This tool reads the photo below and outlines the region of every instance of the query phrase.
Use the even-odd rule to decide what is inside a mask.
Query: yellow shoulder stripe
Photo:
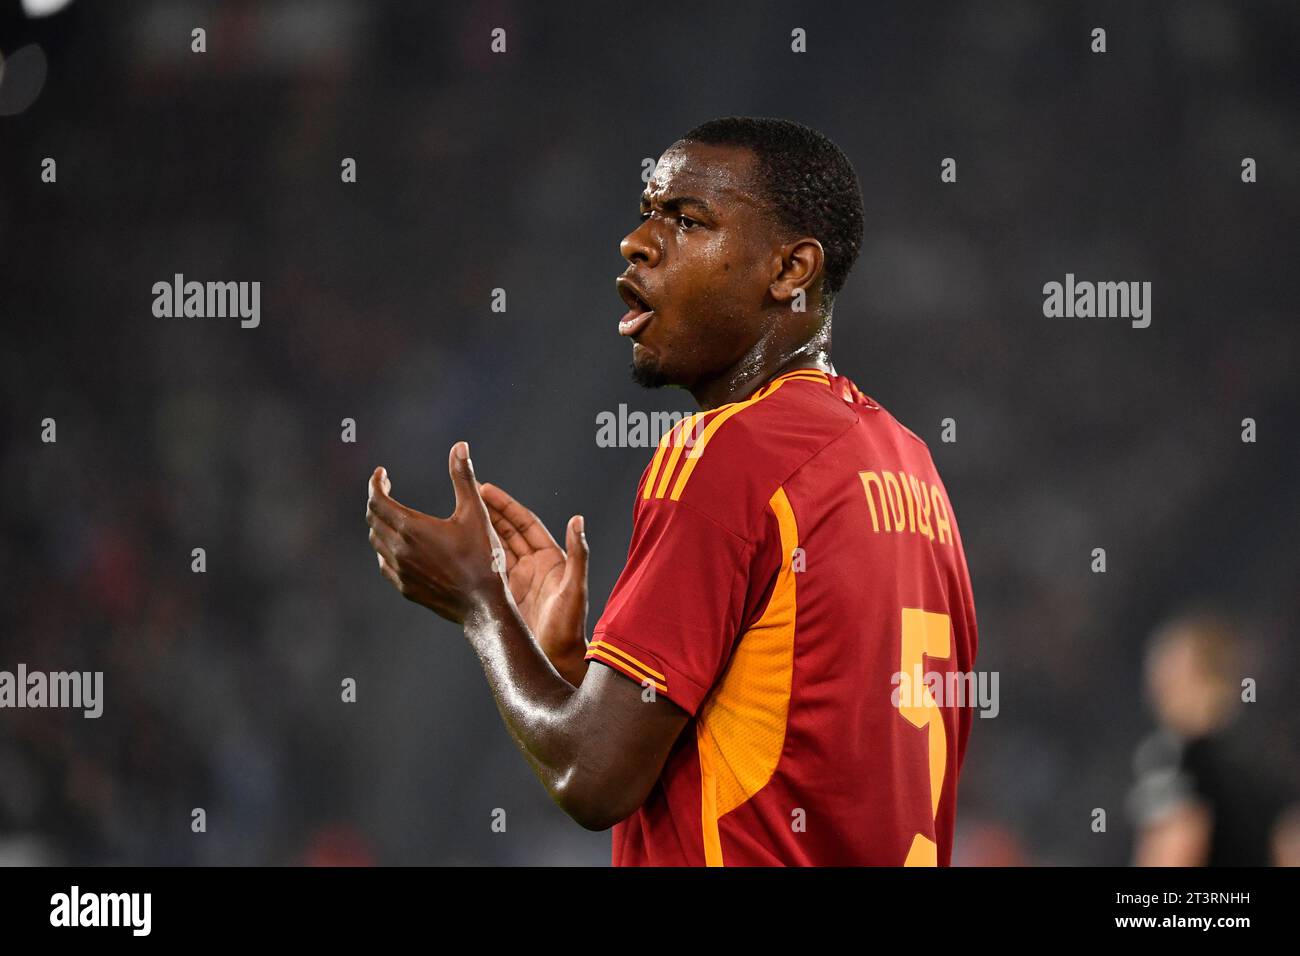
[[[797,373],[790,373],[775,380],[762,388],[749,399],[723,406],[709,422],[691,449],[673,487],[670,498],[675,501],[679,499],[695,468],[706,449],[709,442],[721,426],[731,417],[751,407],[774,394]],[[662,498],[662,482],[658,496]]]
[[[659,474],[669,447],[673,448],[671,459],[663,472],[663,483],[666,483],[668,477],[672,472],[681,453],[681,447],[687,442],[683,437],[689,430],[692,434],[697,422],[707,413],[701,412],[684,419],[666,433],[661,440],[652,462],[642,495],[644,500],[653,496],[662,497],[662,487],[656,492],[656,479]]]
[[[761,388],[749,399],[724,405],[710,411],[697,413],[684,419],[661,439],[653,460],[642,494],[643,499],[664,498],[675,472],[678,478],[672,484],[670,500],[678,501],[708,443],[725,421],[773,394],[785,383],[791,381],[812,381],[830,386],[828,373],[815,369],[798,369],[779,376]],[[686,449],[685,461],[678,472],[678,467],[683,457],[683,449]]]

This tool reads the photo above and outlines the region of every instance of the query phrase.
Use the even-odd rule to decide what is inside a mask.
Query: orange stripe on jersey
[[[708,443],[720,427],[731,417],[758,403],[776,392],[797,373],[790,373],[769,383],[750,398],[746,400],[722,406],[716,410],[717,414],[712,418],[688,455],[670,495],[671,500],[678,501],[693,471],[706,449]],[[656,496],[662,498],[663,481]]]
[[[724,866],[719,827],[720,818],[745,803],[768,783],[776,769],[784,747],[791,696],[797,602],[793,555],[799,544],[797,523],[784,489],[779,487],[768,503],[778,521],[782,562],[773,591],[761,618],[741,636],[727,669],[699,710],[696,723],[697,746],[701,776],[701,817],[706,866]]]
[[[825,371],[814,369],[799,369],[779,376],[772,381],[781,381],[796,378],[812,380],[825,384],[829,387],[829,375]]]
[[[672,450],[654,494],[655,498],[662,498],[668,483],[682,455],[683,450],[688,444],[692,446],[686,457],[690,458],[700,440],[696,433],[700,422],[706,417],[715,414],[716,410],[701,412],[691,416],[683,421],[680,432],[674,441]]]
[[[628,661],[636,660],[602,641],[597,641],[590,645],[584,657],[584,660],[599,659],[635,680],[639,684],[648,684],[664,694],[668,693],[666,684],[653,678]]]
[[[597,639],[589,646],[598,647],[617,655],[649,674],[666,681],[666,676],[650,667],[631,655],[602,639]]]
[[[649,499],[665,452],[668,435],[661,441],[652,461],[650,469],[647,475],[642,494],[642,499]]]
[[[706,412],[699,412],[681,421],[662,438],[654,457],[642,493],[642,499],[663,498],[682,457],[683,448],[690,446],[686,454],[686,462],[673,488],[671,500],[678,500],[692,471],[708,440],[725,419],[771,394],[785,381],[804,380],[830,385],[828,373],[815,369],[799,369],[779,376],[765,385],[747,400],[728,404]],[[713,416],[702,433],[697,434],[705,419]]]
[[[679,422],[661,438],[656,452],[653,458],[642,495],[643,499],[649,498],[668,446],[673,436],[682,426],[683,422]]]
[[[661,438],[650,468],[642,495],[643,499],[648,499],[654,493],[655,483],[664,459],[670,446],[677,446],[684,442],[683,435],[685,429],[693,426],[693,422],[705,413],[701,412],[681,420]],[[672,471],[670,465],[668,471]]]

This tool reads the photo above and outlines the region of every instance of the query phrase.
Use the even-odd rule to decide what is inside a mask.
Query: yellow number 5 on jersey
[[[910,683],[911,693],[899,697],[898,709],[904,718],[917,728],[928,728],[928,759],[930,775],[931,814],[936,816],[945,774],[947,757],[946,734],[941,712],[927,684],[915,682],[915,675],[923,671],[923,655],[936,659],[947,659],[951,654],[951,623],[949,615],[905,606],[902,610],[901,664],[900,669]],[[934,841],[918,831],[913,838],[904,866],[937,866],[937,847]]]

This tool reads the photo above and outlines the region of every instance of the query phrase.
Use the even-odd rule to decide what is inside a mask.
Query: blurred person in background
[[[1175,615],[1153,633],[1146,652],[1145,677],[1148,699],[1161,726],[1138,746],[1133,763],[1137,778],[1129,799],[1130,813],[1137,827],[1133,862],[1140,866],[1263,866],[1272,862],[1270,839],[1286,803],[1286,785],[1270,770],[1269,754],[1260,752],[1238,722],[1243,700],[1239,659],[1241,644],[1237,624],[1221,612],[1199,608]]]

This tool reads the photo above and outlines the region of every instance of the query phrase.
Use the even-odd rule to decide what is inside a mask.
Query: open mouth
[[[655,312],[628,279],[620,277],[617,283],[618,293],[630,310],[620,320],[618,325],[620,334],[629,337],[634,337],[649,323]]]

